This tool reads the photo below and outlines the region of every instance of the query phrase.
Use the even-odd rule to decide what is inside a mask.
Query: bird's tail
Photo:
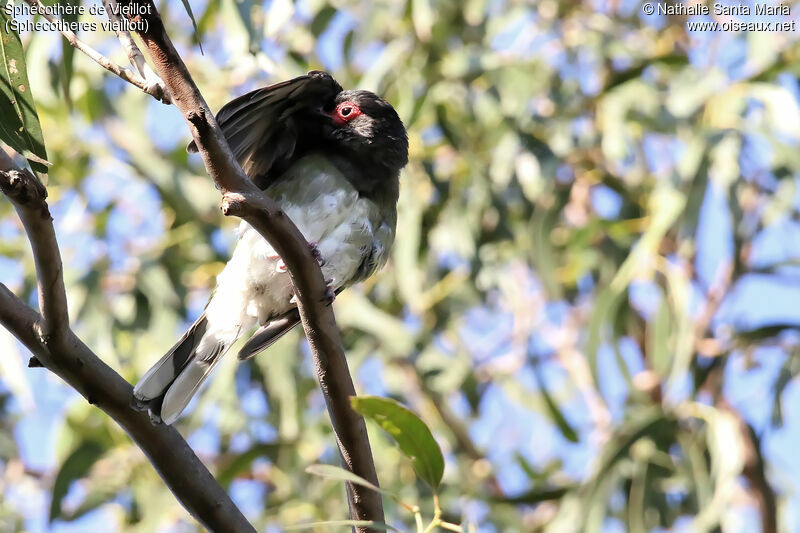
[[[222,338],[209,330],[209,322],[204,312],[176,344],[144,375],[134,388],[134,398],[156,412],[160,409],[160,419],[167,424],[173,423],[188,404],[194,394],[221,358],[236,339],[229,336]]]

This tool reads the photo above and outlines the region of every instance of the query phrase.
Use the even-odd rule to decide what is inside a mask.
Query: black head
[[[327,134],[336,144],[349,152],[360,162],[367,165],[376,165],[397,174],[408,162],[408,141],[405,127],[391,104],[375,94],[364,90],[349,90],[340,92],[336,97],[332,109],[325,109],[326,114],[331,118],[332,127]]]

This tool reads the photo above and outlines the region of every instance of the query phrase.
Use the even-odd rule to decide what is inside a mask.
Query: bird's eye
[[[339,124],[351,121],[361,114],[363,113],[358,106],[348,100],[338,105],[335,112],[334,118]]]

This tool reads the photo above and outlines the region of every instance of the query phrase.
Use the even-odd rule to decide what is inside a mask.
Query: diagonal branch
[[[377,478],[363,418],[352,410],[349,399],[355,392],[331,306],[325,304],[327,289],[322,273],[304,237],[274,201],[269,198],[248,179],[235,159],[211,112],[167,34],[157,10],[152,0],[118,0],[121,5],[136,6],[132,12],[144,13],[131,19],[137,28],[147,28],[137,32],[147,50],[155,70],[164,81],[178,107],[187,121],[208,173],[223,194],[222,209],[225,214],[242,217],[268,240],[284,261],[291,275],[303,325],[314,359],[320,385],[325,398],[344,466],[354,473],[377,485]],[[351,518],[358,520],[384,521],[381,498],[379,494],[359,486],[348,484]]]
[[[131,408],[132,386],[95,355],[69,328],[66,307],[66,299],[61,271],[61,260],[46,202],[46,189],[30,172],[15,169],[0,171],[0,187],[13,203],[23,221],[34,251],[40,288],[40,301],[44,318],[30,308],[0,283],[0,323],[34,354],[29,366],[43,366],[57,375],[94,405],[109,415],[127,432],[145,454],[173,493],[190,514],[211,531],[255,532],[253,528],[176,430],[169,426],[151,424],[149,415]],[[11,169],[13,161],[0,149],[0,168]]]

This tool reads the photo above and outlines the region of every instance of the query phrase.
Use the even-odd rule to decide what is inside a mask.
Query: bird
[[[408,161],[408,137],[402,120],[389,102],[368,90],[345,90],[329,73],[314,70],[307,74],[244,94],[224,105],[215,116],[233,154],[247,176],[282,208],[313,248],[332,295],[370,276],[386,264],[396,233],[400,172]],[[134,402],[140,409],[148,409],[154,422],[174,423],[218,362],[238,339],[256,329],[238,352],[239,360],[246,360],[260,353],[301,322],[286,265],[270,244],[244,220],[237,229],[238,239],[230,260],[217,277],[216,286],[202,314],[168,352],[147,371],[134,388]],[[194,141],[186,148],[190,152],[198,151]]]

